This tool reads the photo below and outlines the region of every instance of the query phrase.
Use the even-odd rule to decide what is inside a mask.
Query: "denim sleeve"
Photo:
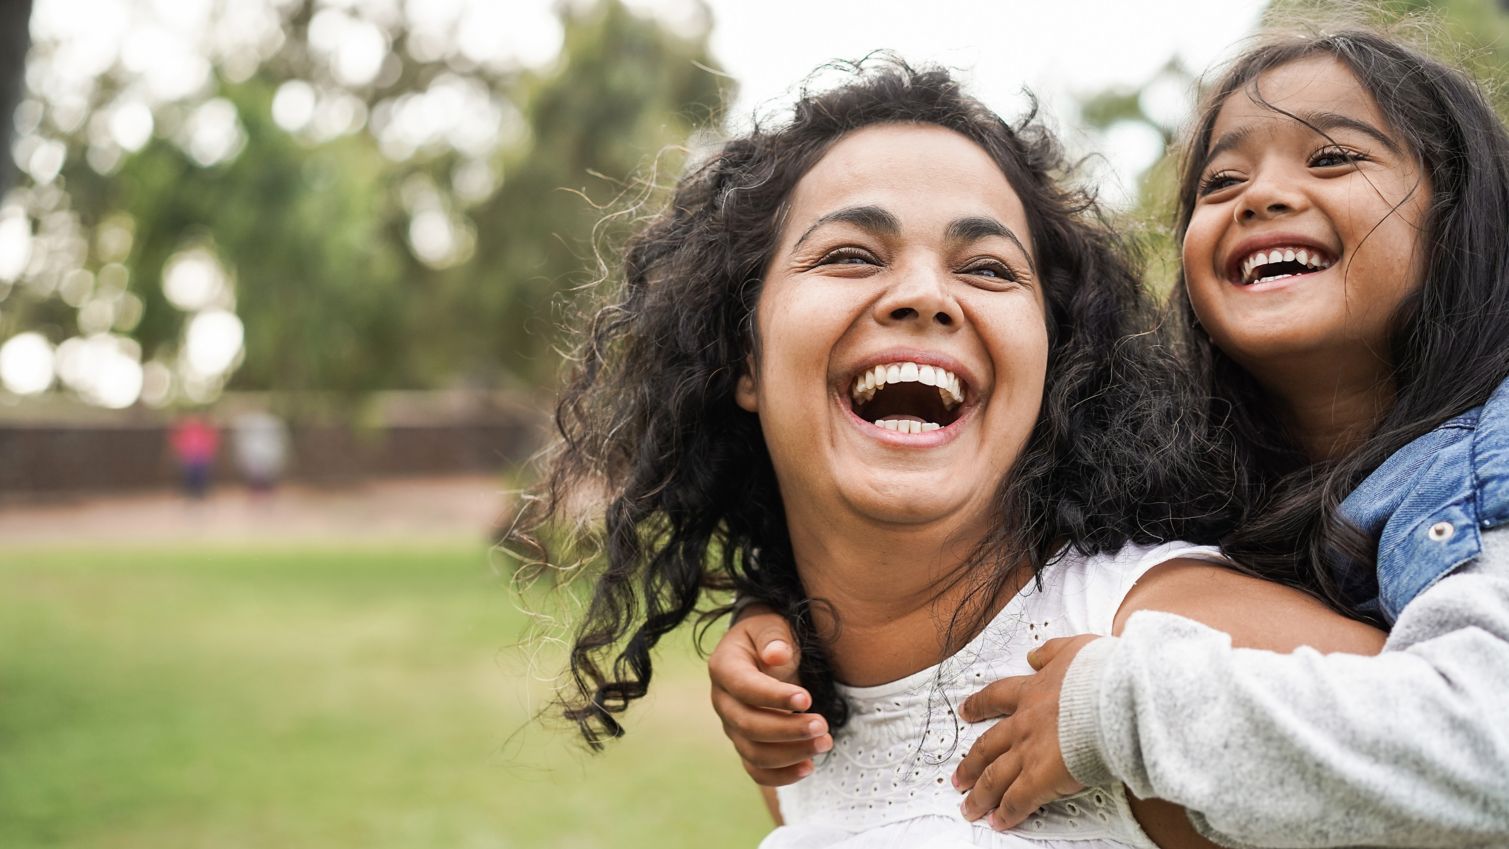
[[[1163,798],[1187,807],[1197,831],[1227,847],[1509,847],[1509,529],[1484,533],[1482,557],[1434,584],[1404,609],[1380,656],[1324,655],[1305,648],[1288,655],[1232,648],[1226,635],[1178,616],[1142,611],[1131,617],[1121,636],[1077,657],[1066,679],[1060,710],[1060,738],[1066,761],[1078,779],[1121,780],[1138,796]]]

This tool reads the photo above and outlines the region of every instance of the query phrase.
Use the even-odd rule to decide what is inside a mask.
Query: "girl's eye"
[[[1232,172],[1223,170],[1202,178],[1197,189],[1199,196],[1204,196],[1218,192],[1240,182],[1239,177]]]
[[[992,278],[1010,282],[1018,281],[1018,275],[1008,266],[998,260],[984,260],[964,268],[960,273],[977,276]]]
[[[1339,147],[1326,147],[1312,155],[1309,163],[1310,167],[1325,168],[1354,164],[1367,160],[1366,155],[1360,152]]]

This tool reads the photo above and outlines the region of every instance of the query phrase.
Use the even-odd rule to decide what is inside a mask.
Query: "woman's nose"
[[[875,319],[884,325],[898,325],[912,323],[943,327],[957,327],[962,320],[962,309],[950,290],[951,275],[940,269],[924,268],[904,269],[897,282],[887,290],[875,304]]]

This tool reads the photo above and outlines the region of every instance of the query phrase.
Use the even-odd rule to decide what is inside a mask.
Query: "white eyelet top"
[[[942,663],[893,682],[871,687],[839,687],[852,708],[848,724],[835,735],[833,751],[818,758],[812,776],[777,791],[784,824],[762,841],[760,849],[839,849],[889,847],[940,849],[947,847],[1090,849],[1094,847],[1154,847],[1132,818],[1122,786],[1091,788],[1071,798],[1047,805],[1010,832],[995,832],[984,823],[968,824],[958,811],[963,795],[951,786],[952,773],[972,745],[995,721],[967,724],[956,717],[955,707],[983,686],[1000,678],[1031,673],[1025,654],[1047,639],[1080,634],[1111,634],[1115,614],[1135,582],[1152,567],[1180,557],[1225,563],[1218,549],[1179,542],[1153,546],[1128,545],[1116,553],[1086,557],[1070,549],[1043,570],[1041,589],[1031,580],[967,646]]]

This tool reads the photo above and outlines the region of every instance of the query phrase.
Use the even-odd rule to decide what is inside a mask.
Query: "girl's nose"
[[[1306,203],[1304,195],[1291,180],[1284,179],[1282,175],[1267,175],[1253,179],[1242,194],[1235,210],[1235,218],[1241,222],[1276,218],[1299,211]]]

